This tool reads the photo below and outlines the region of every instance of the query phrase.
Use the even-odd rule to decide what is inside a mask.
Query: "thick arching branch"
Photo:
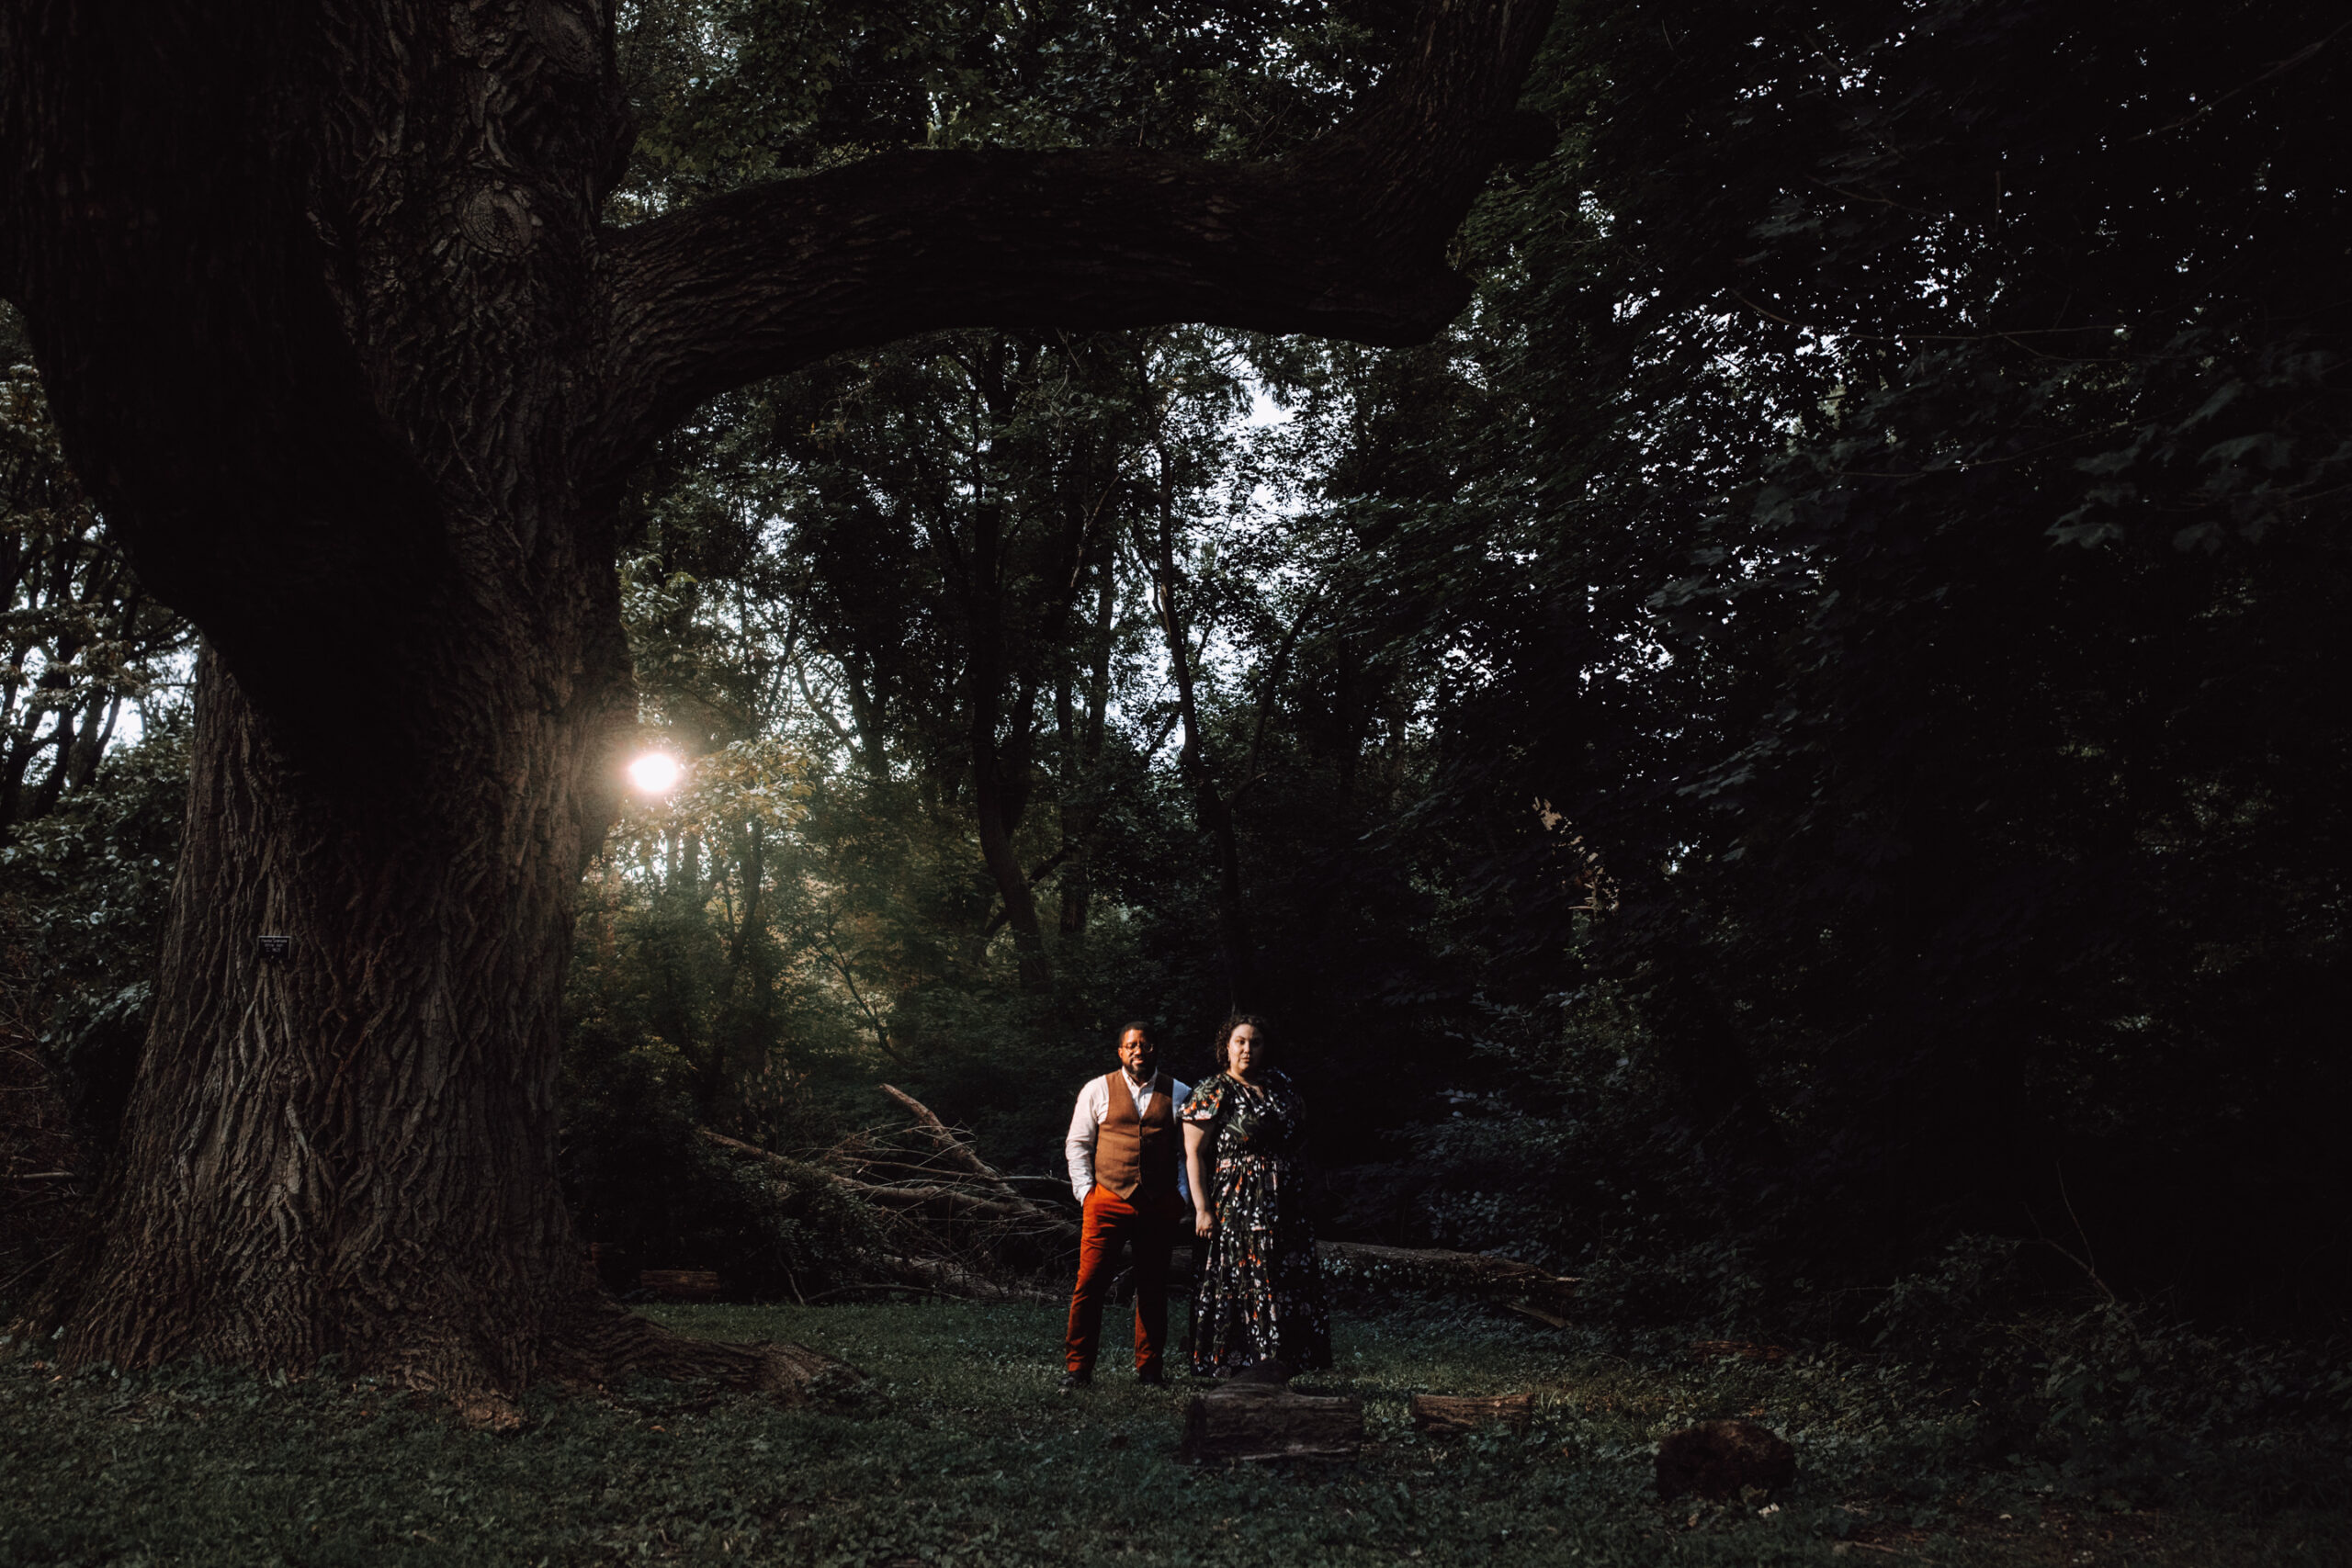
[[[1521,81],[1551,13],[1550,0],[1436,0],[1418,47],[1351,119],[1291,159],[1267,164],[1217,164],[1136,150],[901,152],[732,194],[610,236],[613,401],[608,449],[628,452],[710,395],[840,350],[956,325],[1037,325],[1096,330],[1182,321],[1391,344],[1426,341],[1463,307],[1469,286],[1445,265],[1443,251],[1491,164],[1525,126],[1513,110]]]

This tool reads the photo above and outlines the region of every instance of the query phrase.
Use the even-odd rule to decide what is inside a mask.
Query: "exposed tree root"
[[[452,1333],[444,1323],[408,1336],[379,1323],[370,1343],[337,1345],[290,1354],[280,1345],[242,1355],[223,1339],[168,1346],[121,1363],[144,1367],[192,1355],[266,1373],[307,1374],[329,1348],[356,1373],[380,1376],[417,1393],[444,1395],[468,1426],[510,1431],[521,1424],[513,1402],[531,1382],[597,1388],[638,1377],[708,1382],[727,1390],[761,1394],[786,1405],[854,1404],[866,1396],[867,1379],[853,1366],[797,1342],[727,1342],[679,1335],[624,1307],[584,1280],[528,1349],[497,1342],[486,1323],[469,1323]],[[113,1359],[75,1349],[83,1295],[70,1278],[59,1280],[10,1331],[45,1338],[62,1327],[65,1332],[60,1364],[71,1365]]]
[[[637,1376],[679,1381],[707,1380],[729,1389],[761,1393],[786,1405],[854,1403],[867,1395],[866,1376],[849,1364],[794,1342],[727,1342],[678,1335],[602,1297],[551,1348],[541,1371],[544,1376],[572,1384],[603,1385]]]
[[[601,1293],[584,1295],[542,1349],[532,1380],[581,1389],[600,1389],[639,1377],[712,1384],[725,1391],[763,1395],[783,1405],[850,1405],[864,1400],[870,1387],[864,1374],[849,1364],[795,1342],[722,1342],[678,1334],[623,1308]],[[514,1402],[520,1390],[499,1385],[473,1365],[453,1363],[445,1350],[403,1356],[373,1369],[420,1393],[444,1394],[460,1421],[472,1427],[501,1432],[518,1430],[523,1420]]]

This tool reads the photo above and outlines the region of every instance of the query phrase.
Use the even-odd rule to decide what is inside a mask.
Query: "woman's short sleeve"
[[[1204,1124],[1212,1122],[1221,1108],[1227,1079],[1220,1074],[1195,1087],[1177,1113],[1182,1122]]]

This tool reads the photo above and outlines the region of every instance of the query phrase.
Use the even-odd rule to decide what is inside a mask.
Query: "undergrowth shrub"
[[[127,1096],[153,1002],[152,976],[165,919],[184,807],[188,732],[184,709],[162,702],[150,706],[143,741],[109,753],[90,781],[48,814],[0,829],[0,1319],[32,1298],[47,1268],[78,1233]]]
[[[2352,1347],[2342,1339],[2275,1341],[2202,1331],[2152,1306],[2105,1295],[2059,1307],[2024,1278],[2018,1263],[2025,1244],[2008,1237],[1961,1236],[1932,1267],[1896,1280],[1863,1319],[1871,1348],[1858,1360],[1916,1384],[1915,1401],[1962,1395],[1972,1412],[1972,1459],[2001,1465],[2041,1490],[2152,1507],[2190,1502],[2219,1507],[2346,1506],[2352,1491]],[[2301,1433],[2301,1443],[2281,1444],[2284,1431]]]

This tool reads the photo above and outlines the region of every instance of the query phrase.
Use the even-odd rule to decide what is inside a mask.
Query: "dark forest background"
[[[1053,1174],[1072,1094],[1131,1015],[1159,1021],[1179,1076],[1196,1076],[1229,1005],[1258,1010],[1312,1104],[1327,1235],[1506,1252],[1580,1279],[1596,1313],[1829,1335],[1988,1300],[2085,1295],[2271,1331],[2340,1325],[2346,1226],[2347,671],[2352,32],[2321,4],[1566,5],[1531,94],[1558,145],[1497,175],[1458,243],[1476,299],[1440,342],[1389,351],[1181,327],[1116,334],[952,332],[836,360],[708,406],[635,481],[625,577],[648,741],[689,760],[679,795],[633,803],[582,886],[564,1160],[584,1233],[754,1286],[847,1267],[855,1239],[820,1201],[780,1211],[715,1160],[695,1127],[800,1154],[886,1119],[885,1080],[968,1128],[1002,1169]],[[903,146],[1136,141],[1247,159],[1297,144],[1345,109],[1412,15],[1406,4],[642,0],[623,12],[643,130],[616,221],[747,181]],[[182,805],[189,634],[132,581],[62,460],[21,333],[1,321],[0,1004],[15,1172],[96,1169],[137,1052]],[[5,1295],[70,1222],[71,1181],[17,1182]]]

